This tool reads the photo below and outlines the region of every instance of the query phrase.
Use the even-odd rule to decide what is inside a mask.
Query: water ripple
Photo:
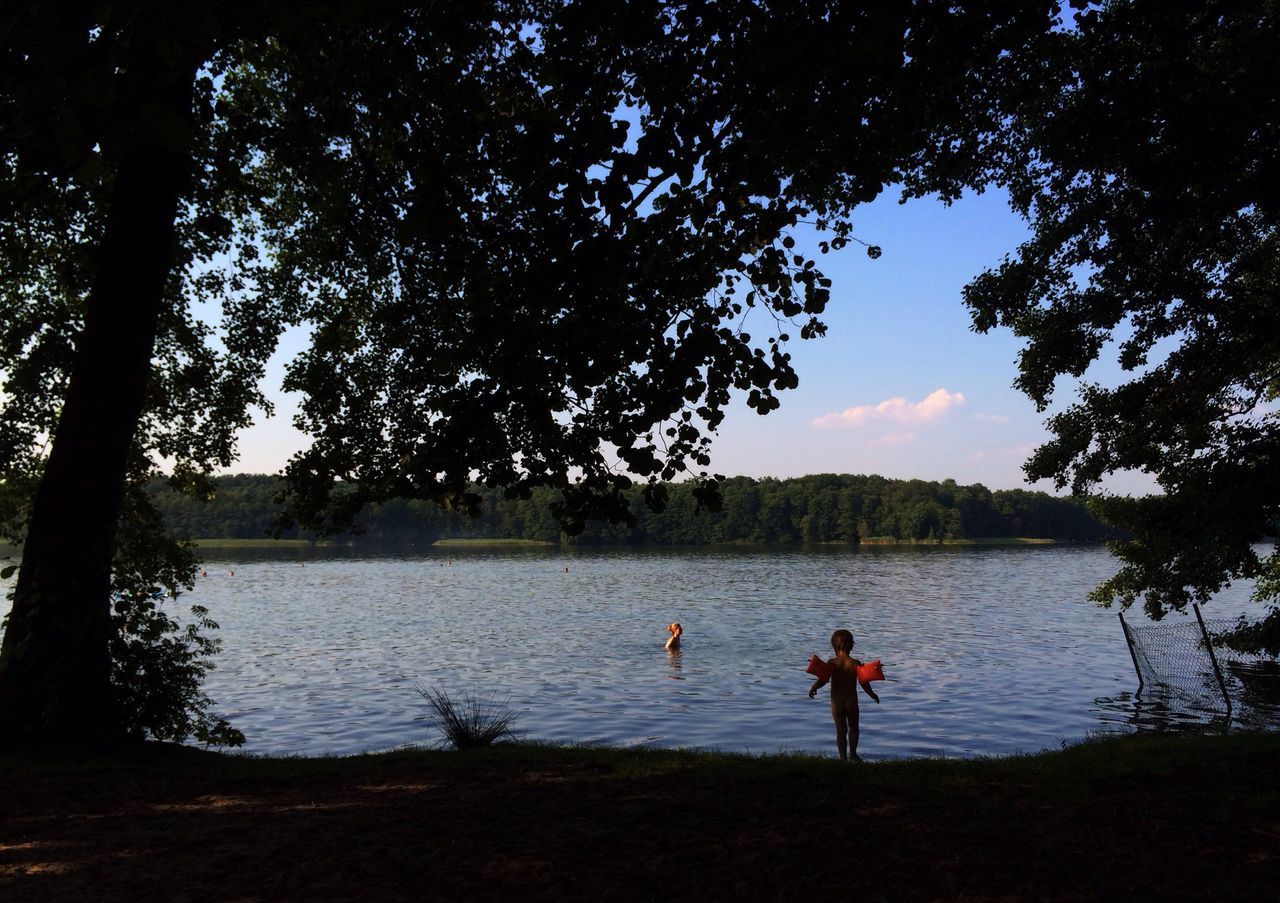
[[[1136,679],[1115,615],[1086,601],[1086,593],[1115,569],[1106,551],[1097,548],[877,549],[838,553],[630,552],[478,552],[377,557],[313,551],[304,563],[248,553],[209,562],[190,601],[204,605],[221,625],[222,654],[206,685],[220,712],[246,733],[251,752],[344,753],[435,742],[416,685],[507,701],[526,736],[556,741],[714,748],[762,753],[796,750],[832,754],[833,732],[825,698],[807,699],[809,654],[829,655],[830,631],[843,626],[855,632],[857,657],[882,659],[888,680],[879,686],[881,706],[863,698],[860,752],[867,758],[1009,754],[1059,746],[1098,730],[1175,729],[1216,723],[1223,713],[1154,697],[1134,698]],[[1214,603],[1215,616],[1241,610],[1249,587],[1235,586]],[[661,649],[672,619],[685,626],[684,650],[676,657]],[[1236,720],[1275,724],[1276,711],[1246,707]]]

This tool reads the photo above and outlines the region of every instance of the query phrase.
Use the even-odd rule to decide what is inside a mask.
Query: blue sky
[[[1026,397],[1012,388],[1020,342],[1007,330],[976,335],[960,296],[966,282],[1013,251],[1029,232],[999,191],[967,196],[949,208],[930,198],[899,205],[897,192],[890,191],[856,211],[854,235],[883,249],[883,257],[872,261],[857,243],[818,260],[833,282],[827,337],[788,345],[801,382],[798,389],[781,394],[782,407],[762,418],[738,399],[714,441],[712,471],[727,475],[790,477],[822,472],[879,474],[890,477],[982,483],[993,489],[1026,487],[1020,465],[1046,436],[1044,417]],[[278,391],[282,359],[298,350],[296,341],[284,343],[267,382],[277,403],[277,415],[242,433],[237,472],[275,472],[305,440],[289,424],[293,404]],[[1106,487],[1117,492],[1146,492],[1152,481],[1138,474],[1113,478]],[[1102,362],[1089,377],[1114,383],[1115,368]],[[1062,385],[1055,405],[1070,403],[1072,386]],[[765,336],[768,324],[759,320],[747,330]]]

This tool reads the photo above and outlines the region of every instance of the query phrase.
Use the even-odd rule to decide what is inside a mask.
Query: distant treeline
[[[1014,537],[1094,543],[1114,534],[1087,511],[1081,501],[1021,490],[989,490],[980,484],[887,479],[879,476],[822,474],[784,480],[735,477],[721,483],[722,511],[697,511],[690,484],[670,483],[667,507],[659,514],[646,509],[637,488],[631,506],[637,522],[631,527],[592,521],[579,537],[565,538],[551,508],[560,495],[553,489],[538,490],[527,500],[504,499],[501,490],[476,489],[483,499],[480,517],[455,513],[428,502],[397,500],[364,510],[358,520],[363,532],[355,541],[423,544],[449,538],[506,539],[626,545],[694,545],[724,543],[798,544],[965,540]],[[155,502],[173,531],[194,538],[260,538],[269,534],[276,518],[277,479],[263,474],[218,477],[214,498],[202,502],[174,493],[160,482],[153,489]],[[288,531],[281,536],[299,539],[298,531]]]

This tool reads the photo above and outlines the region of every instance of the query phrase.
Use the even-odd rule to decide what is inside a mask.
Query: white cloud
[[[840,412],[826,414],[810,421],[813,428],[852,428],[876,421],[889,421],[901,423],[914,423],[931,421],[939,417],[950,407],[964,403],[965,399],[962,393],[949,393],[944,388],[939,388],[919,402],[912,403],[901,397],[887,399],[875,405],[865,405],[852,407]]]
[[[885,435],[868,443],[869,445],[878,446],[893,446],[905,444],[914,441],[915,435],[910,432],[894,432]]]
[[[971,461],[990,460],[1007,460],[1012,459],[1023,460],[1035,451],[1038,446],[1034,443],[1024,443],[1012,446],[1005,446],[980,450],[969,455],[967,459]]]

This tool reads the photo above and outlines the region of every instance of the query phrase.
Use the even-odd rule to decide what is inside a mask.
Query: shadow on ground
[[[681,753],[518,746],[473,753],[411,752],[328,760],[249,759],[156,745],[131,755],[87,764],[21,757],[0,758],[4,813],[0,820],[0,898],[88,900],[418,899],[797,899],[812,894],[920,898],[1173,898],[1253,895],[1280,879],[1280,816],[1276,816],[1278,736],[1244,742],[1225,738],[1125,738],[1038,757],[974,762],[917,761],[852,767],[803,757],[759,759]]]

